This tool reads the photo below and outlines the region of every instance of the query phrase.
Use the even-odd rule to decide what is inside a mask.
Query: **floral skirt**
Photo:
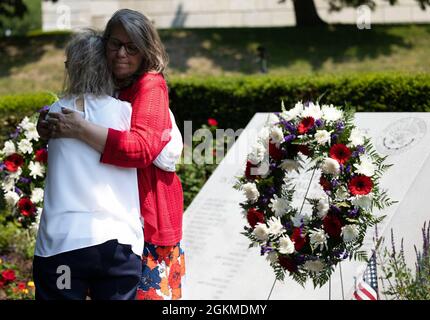
[[[138,287],[136,298],[138,300],[176,300],[181,298],[182,294],[182,278],[185,274],[185,262],[184,253],[180,246],[180,243],[174,246],[158,246],[145,242],[142,261],[143,265],[142,272],[142,277]]]

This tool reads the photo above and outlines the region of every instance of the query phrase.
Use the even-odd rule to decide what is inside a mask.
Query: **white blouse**
[[[119,243],[131,245],[132,251],[138,255],[142,255],[144,241],[139,206],[139,199],[137,179],[137,168],[123,168],[100,163],[100,153],[95,150],[80,140],[67,138],[49,139],[48,146],[48,169],[45,183],[44,204],[36,241],[35,255],[46,257],[73,250],[100,244],[110,240],[116,239]],[[72,108],[87,120],[100,126],[113,128],[119,130],[130,130],[131,107],[129,103],[108,96],[98,97],[91,95],[84,95],[85,112],[77,111],[75,103],[76,98],[61,99],[53,104],[50,108],[50,112],[61,112],[61,107]],[[182,150],[182,138],[173,117],[172,122],[173,129],[171,133],[173,137],[153,163],[165,170],[174,171],[176,162],[179,158]]]

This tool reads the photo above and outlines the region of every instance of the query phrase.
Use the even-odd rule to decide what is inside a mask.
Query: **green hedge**
[[[175,114],[178,125],[182,128],[184,120],[193,120],[193,131],[199,128],[211,117],[217,119],[219,123],[219,128],[230,128],[234,129],[243,128],[253,116],[257,112],[279,111],[281,98],[287,106],[293,106],[297,100],[315,100],[323,94],[321,102],[342,105],[346,103],[356,107],[357,111],[389,111],[393,112],[404,111],[430,111],[430,75],[367,74],[350,76],[336,77],[331,76],[319,77],[298,77],[285,78],[269,76],[214,78],[199,78],[169,79],[171,107]],[[0,148],[7,134],[13,132],[15,126],[22,118],[55,101],[55,95],[50,93],[35,93],[0,97],[0,120],[2,124],[0,132]],[[204,183],[207,179],[214,167],[202,168],[194,166],[182,165],[177,168],[184,187],[185,207],[189,204]],[[0,196],[0,208],[4,206]]]
[[[237,129],[245,126],[256,112],[279,111],[282,98],[287,106],[293,106],[297,100],[315,100],[322,95],[321,103],[332,103],[336,105],[344,105],[348,103],[359,111],[397,112],[404,111],[418,112],[430,111],[430,75],[368,74],[358,74],[350,76],[289,77],[257,76],[205,78],[172,78],[168,80],[170,91],[170,105],[175,114],[179,126],[183,127],[183,120],[193,120],[193,128],[199,128],[210,117],[217,119],[221,128],[230,128]],[[2,121],[2,131],[6,124],[5,119],[10,124],[15,118],[19,119],[54,101],[55,97],[50,93],[36,93],[0,97],[0,121]]]
[[[55,94],[51,93],[25,93],[27,94],[14,95],[0,96],[0,146],[2,146],[3,142],[7,137],[7,135],[13,132],[15,127],[24,116],[28,116],[42,108],[43,106],[52,104],[57,99]]]
[[[297,100],[315,100],[324,94],[321,103],[331,103],[335,105],[343,105],[347,103],[360,111],[396,112],[403,111],[430,111],[430,75],[368,74],[357,74],[352,76],[292,77],[256,76],[220,78],[195,78],[173,79],[169,80],[171,107],[181,125],[183,120],[193,120],[193,128],[198,128],[207,118],[212,117],[218,120],[220,128],[231,128],[236,129],[244,127],[256,112],[279,111],[282,98],[287,106],[293,106]]]

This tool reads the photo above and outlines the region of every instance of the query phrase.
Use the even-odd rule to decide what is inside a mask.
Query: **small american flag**
[[[378,300],[378,287],[377,272],[376,257],[374,252],[363,275],[363,277],[356,282],[356,287],[353,296],[353,300]]]

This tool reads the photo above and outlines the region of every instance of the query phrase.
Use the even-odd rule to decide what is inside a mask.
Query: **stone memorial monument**
[[[184,214],[184,232],[183,245],[186,251],[187,274],[184,283],[184,299],[351,299],[354,289],[354,277],[361,277],[367,263],[346,260],[338,266],[329,283],[316,290],[310,282],[303,288],[287,276],[283,282],[275,281],[275,275],[269,264],[256,248],[248,248],[249,240],[241,234],[246,221],[239,205],[245,198],[240,191],[233,189],[237,177],[243,174],[248,152],[268,117],[268,113],[257,113],[252,119],[209,179]],[[355,113],[355,124],[370,137],[375,148],[380,154],[389,156],[386,162],[393,165],[382,178],[381,187],[388,190],[390,198],[399,202],[381,212],[373,212],[377,215],[386,215],[385,219],[378,226],[378,233],[390,244],[390,233],[392,228],[397,239],[403,238],[406,258],[412,268],[415,260],[413,245],[421,245],[421,227],[426,220],[430,220],[430,210],[425,202],[430,182],[430,113]],[[309,184],[309,195],[321,192],[318,181],[315,177],[310,181],[310,173],[304,173],[296,176],[297,198],[303,197]],[[369,230],[362,249],[370,253],[374,246],[375,229]]]

